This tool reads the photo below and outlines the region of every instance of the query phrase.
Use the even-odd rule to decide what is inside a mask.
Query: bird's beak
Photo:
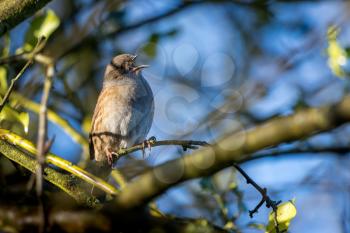
[[[134,72],[136,72],[142,69],[149,67],[149,65],[138,65],[140,66],[133,67],[132,70]]]
[[[137,57],[139,55],[136,55],[132,56],[132,61],[134,61]]]

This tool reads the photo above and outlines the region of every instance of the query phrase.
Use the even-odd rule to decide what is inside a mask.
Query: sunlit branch
[[[62,190],[73,198],[79,203],[88,206],[95,207],[99,204],[98,200],[87,192],[81,183],[76,182],[74,178],[69,174],[63,174],[47,166],[44,170],[44,178],[51,183]],[[34,157],[18,149],[14,146],[3,140],[0,140],[0,153],[9,159],[25,168],[35,174],[38,163]]]
[[[88,150],[88,144],[86,138],[71,126],[71,125],[68,121],[64,119],[51,109],[48,109],[48,120],[60,127],[61,127],[64,132],[69,136],[83,148],[83,152],[82,155],[84,156],[82,160],[79,164],[80,166],[85,167],[86,164],[89,159]],[[40,110],[40,104],[37,103],[27,98],[16,92],[12,92],[10,99],[15,100],[17,100],[20,105],[24,108],[35,113],[39,114]]]
[[[137,177],[124,188],[116,198],[113,208],[130,208],[144,204],[154,197],[162,193],[167,189],[181,182],[195,178],[210,175],[226,167],[231,166],[233,162],[238,162],[245,159],[257,151],[283,143],[302,139],[323,131],[332,129],[346,122],[350,121],[350,96],[347,96],[339,103],[332,106],[317,108],[309,108],[289,116],[272,119],[250,130],[238,132],[227,135],[219,140],[212,146],[203,148],[194,152],[193,154],[169,161],[153,168],[143,173]]]
[[[70,162],[59,157],[49,152],[46,157],[46,163],[54,165],[72,174],[88,183],[91,187],[95,187],[109,194],[114,195],[118,193],[117,189],[102,179],[93,175],[81,168],[75,165]],[[19,147],[23,150],[28,152],[34,155],[38,153],[34,145],[29,141],[7,130],[0,129],[0,139],[5,141],[15,146]],[[30,156],[30,159],[34,160],[34,156]],[[18,163],[22,166],[24,164]],[[7,156],[6,154],[3,155]]]

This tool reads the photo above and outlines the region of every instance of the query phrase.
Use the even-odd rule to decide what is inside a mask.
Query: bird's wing
[[[89,149],[90,159],[93,160],[95,156],[94,153],[94,147],[93,143],[92,136],[93,135],[89,134],[89,141],[88,139],[89,145]]]
[[[88,143],[89,141],[89,148],[90,158],[92,161],[95,157],[94,145],[93,140],[94,124],[95,126],[96,117],[99,113],[98,114],[99,110],[99,109],[95,107],[94,113],[91,121],[91,127],[89,137]],[[100,99],[98,99],[96,106],[99,104]]]

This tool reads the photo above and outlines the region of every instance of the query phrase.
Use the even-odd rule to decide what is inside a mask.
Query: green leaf
[[[57,29],[60,24],[60,20],[57,16],[52,10],[48,10],[45,14],[39,16],[33,19],[28,30],[27,30],[25,38],[25,44],[23,47],[24,51],[28,51],[32,50],[35,45],[36,44],[38,39],[41,37],[49,38],[52,33]]]
[[[339,77],[346,77],[346,72],[341,68],[346,64],[347,60],[347,55],[346,50],[342,47],[340,45],[337,40],[338,35],[339,33],[339,29],[333,26],[330,26],[328,30],[328,46],[327,50],[328,58],[328,64],[330,68],[335,75]]]
[[[15,124],[20,124],[23,128],[24,132],[26,133],[28,132],[29,120],[30,122],[29,114],[26,112],[19,112],[16,110],[7,105],[5,105],[0,114],[0,123],[2,123],[4,121],[9,122]]]
[[[232,230],[236,229],[236,227],[233,221],[230,221],[226,222],[226,223],[223,228],[226,230]]]
[[[161,39],[169,37],[173,37],[177,35],[179,31],[177,28],[174,28],[170,30],[165,32],[155,33],[151,34],[148,39],[148,43],[144,46],[142,48],[142,52],[150,58],[154,58],[157,54],[159,47],[158,49],[158,44]]]
[[[281,204],[277,207],[277,219],[280,232],[287,231],[289,226],[292,219],[296,216],[297,212],[294,202],[294,200],[286,202],[285,202]],[[271,211],[269,215],[269,220],[268,224],[266,228],[266,232],[264,233],[276,233],[275,222],[275,212]]]
[[[157,44],[156,44],[152,42],[148,43],[142,48],[143,51],[148,57],[153,58],[156,56],[157,52]]]

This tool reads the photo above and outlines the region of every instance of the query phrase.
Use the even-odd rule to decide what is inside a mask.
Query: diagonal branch
[[[38,53],[43,49],[46,42],[44,38],[40,38],[37,43],[33,50],[29,53],[28,54],[28,59],[26,63],[20,71],[11,81],[11,83],[2,100],[0,104],[0,112],[1,112],[6,103],[7,103],[14,88],[15,83],[17,82],[20,77],[21,77],[28,67],[32,64],[36,54]]]
[[[3,0],[1,1],[0,2],[0,36],[4,35],[3,34],[11,29],[24,20],[32,15],[37,11],[43,7],[49,2],[52,0]]]
[[[29,59],[20,71],[11,81],[11,83],[0,104],[0,112],[1,112],[5,105],[8,101],[11,94],[14,88],[14,85],[19,78],[21,77],[28,67],[32,64],[33,60],[34,59]]]
[[[279,226],[277,219],[277,208],[281,201],[275,201],[271,199],[269,195],[267,195],[267,189],[265,188],[261,188],[242,168],[235,163],[233,165],[246,180],[247,184],[251,184],[261,195],[262,196],[261,200],[256,206],[254,209],[249,211],[249,216],[252,218],[254,214],[258,212],[259,208],[265,203],[267,208],[272,208],[275,214],[275,223],[276,223],[275,227],[276,233],[280,233]]]
[[[305,138],[320,132],[332,129],[340,125],[350,121],[350,96],[346,96],[341,102],[332,106],[328,106],[319,108],[311,108],[299,111],[292,115],[273,119],[255,128],[245,131],[230,134],[220,139],[213,146],[200,149],[190,155],[161,164],[135,178],[131,183],[127,184],[117,197],[114,203],[109,207],[116,208],[131,208],[142,205],[154,197],[162,193],[167,189],[181,182],[192,179],[212,174],[226,167],[231,166],[233,162],[238,162],[249,157],[249,155],[260,150],[283,143]]]
[[[55,112],[51,109],[48,109],[48,120],[60,127],[61,127],[64,132],[69,136],[83,148],[83,156],[84,156],[82,160],[79,164],[80,166],[85,167],[88,160],[90,162],[90,158],[88,154],[88,143],[85,137],[75,129],[73,127],[70,123]],[[13,98],[14,100],[18,100],[22,107],[37,114],[41,113],[40,112],[40,104],[25,97],[17,92],[13,92],[10,97],[10,99]]]
[[[126,32],[131,30],[136,29],[148,24],[153,23],[176,14],[192,6],[201,4],[209,2],[206,0],[202,0],[200,1],[182,1],[179,5],[159,14],[128,25],[121,25],[115,29],[109,32],[104,35],[100,35],[100,33],[93,35],[90,31],[97,32],[94,30],[86,30],[85,26],[80,29],[80,37],[76,37],[76,30],[72,31],[72,35],[69,36],[68,39],[64,38],[59,44],[60,48],[64,43],[65,48],[59,51],[58,55],[55,49],[56,45],[50,49],[54,50],[58,60],[67,54],[72,52],[83,46],[86,42],[99,40],[96,37],[109,38],[113,37],[118,34]],[[93,19],[96,17],[92,17]]]
[[[81,183],[77,182],[76,178],[75,178],[69,174],[64,174],[57,171],[47,166],[44,170],[44,178],[51,183],[62,190],[77,201],[80,204],[92,207],[96,207],[100,202],[94,197],[86,191],[86,187]],[[0,153],[12,161],[22,166],[33,173],[35,173],[38,163],[35,158],[24,152],[18,149],[13,145],[3,140],[0,140]]]
[[[54,165],[61,169],[62,169],[70,173],[84,181],[88,184],[101,190],[108,194],[113,195],[117,194],[118,190],[111,185],[100,178],[95,176],[81,168],[75,165],[70,162],[59,157],[49,152],[46,158],[46,163]],[[0,139],[11,145],[18,147],[23,151],[28,152],[33,155],[37,154],[37,151],[33,143],[9,131],[4,129],[0,129]],[[0,151],[7,157],[15,162],[31,171],[36,169],[29,166],[29,168],[20,161],[27,160],[27,158],[22,158],[23,155],[17,155],[19,161],[11,159],[11,155],[8,155],[2,152],[1,144],[0,147]],[[34,157],[27,155],[29,161],[34,160]],[[53,182],[48,179],[51,183]]]
[[[135,23],[121,27],[102,36],[107,38],[110,37],[114,36],[117,34],[131,30],[142,27],[142,26],[153,23],[176,14],[186,9],[195,5],[200,4],[206,3],[209,2],[205,0],[203,1],[184,1],[177,6],[169,10],[154,16],[147,18]]]

